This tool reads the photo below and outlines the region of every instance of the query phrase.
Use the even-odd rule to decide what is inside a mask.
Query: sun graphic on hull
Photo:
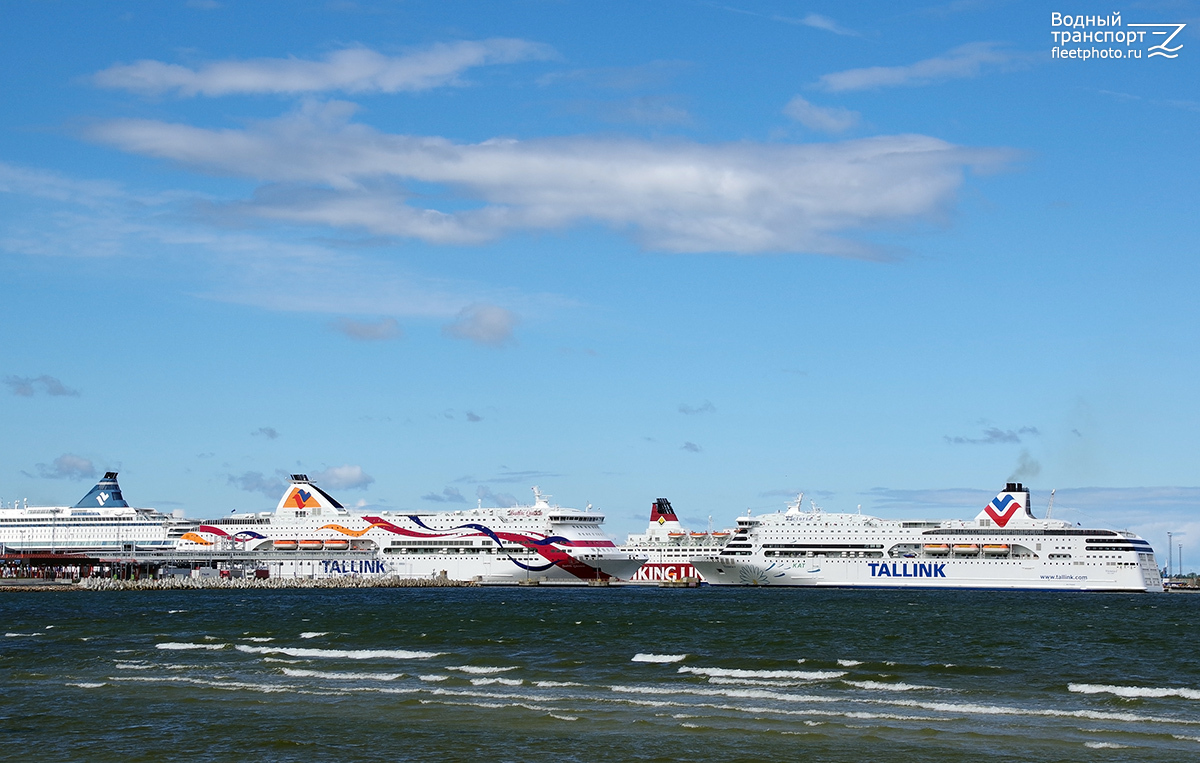
[[[783,577],[785,573],[781,571],[779,572],[772,572],[777,565],[773,563],[766,568],[762,568],[755,565],[739,565],[738,570],[740,583],[744,585],[770,585],[773,579]]]

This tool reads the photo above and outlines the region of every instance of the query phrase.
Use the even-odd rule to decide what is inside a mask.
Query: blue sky
[[[1195,2],[1143,3],[1120,9],[1123,23],[1183,23],[1175,58],[1147,56],[1150,43],[1099,45],[1141,52],[1142,58],[1053,60],[1052,11],[1108,14],[1117,9],[986,1],[931,4],[722,2],[225,3],[221,2],[31,3],[8,6],[0,33],[4,107],[0,112],[0,377],[0,496],[40,503],[77,501],[98,472],[117,468],[132,501],[200,516],[273,506],[281,475],[303,469],[347,502],[427,510],[527,498],[535,483],[566,505],[591,502],[608,513],[612,535],[641,528],[652,498],[666,495],[694,526],[781,507],[788,492],[806,490],[827,508],[967,518],[1009,478],[1033,484],[1037,507],[1058,487],[1056,515],[1131,527],[1161,545],[1170,529],[1200,541],[1197,262],[1200,12]]]

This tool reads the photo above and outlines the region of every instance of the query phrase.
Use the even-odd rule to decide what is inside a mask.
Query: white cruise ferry
[[[272,554],[273,575],[322,577],[348,574],[393,575],[412,579],[444,575],[453,580],[516,584],[524,582],[573,583],[631,577],[646,558],[620,550],[599,530],[605,516],[591,509],[579,510],[551,505],[536,486],[533,505],[507,508],[482,508],[445,512],[361,512],[347,509],[302,474],[296,474],[273,512],[238,514],[200,523],[193,531],[183,535],[178,550],[185,551],[201,548],[293,552],[295,556]]]
[[[626,583],[649,585],[672,580],[699,580],[699,575],[690,560],[697,556],[716,556],[733,535],[731,530],[701,532],[687,531],[681,524],[670,502],[664,498],[659,498],[652,502],[648,527],[644,533],[628,535],[626,543],[620,547],[623,551],[647,557],[646,561]]]
[[[183,534],[195,524],[178,516],[170,516],[151,508],[133,508],[124,500],[115,472],[106,472],[101,480],[73,507],[44,507],[16,506],[0,509],[0,544],[7,553],[85,553],[102,551],[132,553],[137,551],[170,549]]]
[[[858,514],[821,512],[813,503],[811,511],[802,511],[800,499],[785,512],[738,518],[735,535],[716,557],[694,559],[692,563],[705,581],[714,585],[1032,589],[1092,591],[1163,591],[1162,581],[1151,545],[1132,533],[1107,529],[1088,529],[1060,520],[1034,518],[1029,506],[1029,492],[1021,483],[1010,483],[972,520],[909,521],[884,519]]]

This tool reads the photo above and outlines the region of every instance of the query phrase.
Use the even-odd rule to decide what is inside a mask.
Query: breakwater
[[[84,578],[74,583],[48,581],[39,585],[22,584],[4,585],[0,581],[0,590],[23,591],[69,591],[73,590],[122,591],[238,589],[337,589],[370,588],[440,588],[471,587],[479,585],[473,581],[461,581],[439,576],[432,578],[403,578],[395,576],[367,577],[340,576],[324,578],[267,578],[175,577],[128,579],[106,578]]]

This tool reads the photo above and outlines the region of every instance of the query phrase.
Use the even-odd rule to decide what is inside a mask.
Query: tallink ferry
[[[536,486],[533,505],[443,512],[364,512],[348,509],[302,474],[294,474],[273,512],[234,514],[202,523],[181,538],[179,550],[215,549],[290,552],[295,556],[271,554],[275,575],[324,577],[351,574],[413,578],[438,577],[495,584],[544,583],[583,583],[632,577],[647,557],[619,550],[600,528],[605,516],[589,507],[582,510],[552,506]]]
[[[125,500],[117,480],[117,472],[106,472],[101,480],[74,506],[42,506],[14,505],[0,508],[0,547],[7,553],[75,553],[102,552],[133,553],[139,551],[170,550],[195,523],[184,519],[181,512],[169,516],[153,508],[134,508]]]
[[[1149,592],[1162,592],[1163,585],[1151,545],[1131,532],[1086,528],[1060,520],[1034,517],[1029,507],[1030,492],[1020,483],[1010,483],[972,520],[888,520],[860,514],[824,512],[812,504],[812,511],[803,511],[800,498],[784,512],[738,518],[736,534],[715,556],[693,558],[692,564],[708,584],[840,587],[968,588]]]

